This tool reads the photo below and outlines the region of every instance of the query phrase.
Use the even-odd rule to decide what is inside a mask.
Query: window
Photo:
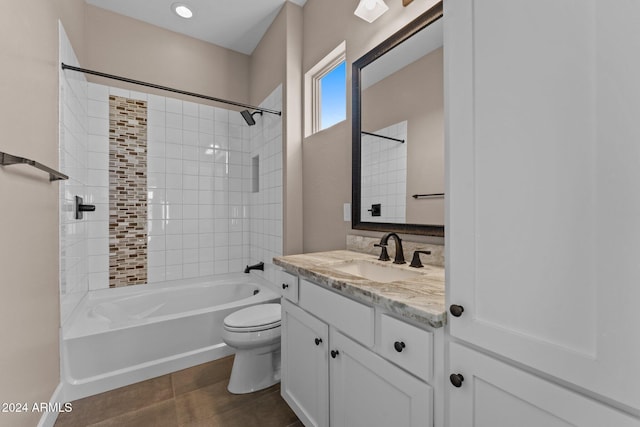
[[[345,42],[342,43],[305,74],[305,137],[330,127],[346,119],[346,69]]]

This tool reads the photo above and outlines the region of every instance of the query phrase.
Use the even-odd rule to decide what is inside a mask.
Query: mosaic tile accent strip
[[[147,102],[111,95],[109,99],[109,288],[147,283],[147,109]]]

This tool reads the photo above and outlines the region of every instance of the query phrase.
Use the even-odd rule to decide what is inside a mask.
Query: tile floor
[[[59,414],[55,427],[216,427],[304,427],[281,397],[279,384],[258,392],[242,395],[232,395],[226,389],[233,361],[233,356],[225,358],[72,402],[73,412]]]

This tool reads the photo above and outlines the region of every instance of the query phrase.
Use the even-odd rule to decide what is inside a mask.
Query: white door
[[[461,317],[448,316],[451,335],[640,410],[640,184],[640,32],[638,28],[640,2],[617,0],[458,0],[445,2],[445,51],[447,115],[447,302],[464,307]]]
[[[589,427],[615,426],[620,427],[638,427],[639,421],[628,415],[522,371],[455,343],[450,346],[450,366],[456,375],[461,374],[463,379],[460,387],[449,387],[450,412],[449,416],[450,426],[496,427],[503,426],[534,427],[568,427],[572,426]]]
[[[283,310],[282,341],[282,365],[281,394],[286,401],[306,427],[327,427],[329,423],[329,406],[328,337],[328,326],[324,323],[283,298],[282,303]]]
[[[433,425],[432,403],[433,399],[431,387],[388,362],[364,347],[331,328],[330,388],[331,427],[387,427],[391,426],[414,427],[425,427]]]

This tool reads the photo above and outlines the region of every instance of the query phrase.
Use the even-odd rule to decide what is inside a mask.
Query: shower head
[[[252,113],[251,114],[248,110],[244,110],[240,112],[243,118],[247,123],[250,127],[256,124],[255,119],[254,121],[253,115],[258,114],[262,115],[264,113],[261,111],[256,111]]]

